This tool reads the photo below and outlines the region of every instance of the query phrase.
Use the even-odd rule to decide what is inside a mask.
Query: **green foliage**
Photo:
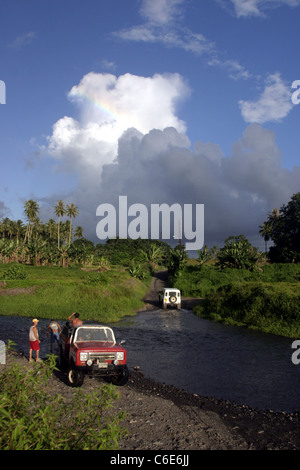
[[[228,268],[247,269],[252,270],[255,266],[260,257],[260,255],[257,248],[253,247],[249,242],[243,234],[238,236],[231,236],[226,239],[224,247],[219,250],[218,257],[218,264],[223,268]]]
[[[95,254],[100,257],[103,256],[108,259],[111,264],[116,265],[121,265],[129,267],[134,262],[137,264],[142,264],[146,261],[150,262],[159,263],[163,262],[170,248],[167,244],[157,240],[141,239],[122,239],[117,238],[113,239],[109,239],[105,244],[96,244]]]
[[[48,361],[27,366],[15,364],[2,369],[0,387],[0,450],[109,450],[118,448],[118,440],[125,432],[120,423],[124,417],[123,413],[108,412],[118,395],[115,388],[111,385],[102,385],[100,392],[88,394],[79,389],[69,401],[60,394],[49,394],[47,387],[49,379],[55,368],[55,360],[51,355]]]
[[[249,282],[247,283],[232,283],[222,287],[210,294],[196,311],[197,312],[215,319],[220,319],[223,321],[247,326],[282,335],[297,337],[300,333],[300,288],[299,284],[289,283],[275,283]]]
[[[5,270],[3,274],[3,278],[7,280],[17,280],[26,279],[27,277],[27,273],[24,266],[20,265],[17,265],[13,264],[6,270]]]
[[[86,278],[86,282],[88,283],[95,284],[99,284],[105,286],[107,286],[110,282],[110,278],[106,273],[100,272],[91,272],[87,274]]]
[[[212,292],[216,291],[220,287],[233,283],[242,283],[259,281],[268,283],[287,282],[296,283],[300,281],[300,265],[296,264],[267,264],[252,271],[245,269],[226,268],[222,269],[215,265],[203,265],[200,267],[188,264],[184,269],[181,276],[178,280],[177,287],[182,290],[185,296],[204,297]]]
[[[288,204],[281,207],[280,210],[273,210],[269,215],[267,221],[262,224],[263,232],[259,232],[267,239],[271,238],[273,242],[273,246],[270,248],[269,255],[271,262],[290,263],[300,263],[300,191],[299,193],[294,194]]]
[[[222,269],[214,264],[198,266],[189,264],[184,269],[181,276],[177,280],[176,285],[186,297],[198,297],[204,300],[193,310],[200,316],[205,316],[214,320],[236,323],[258,328],[265,331],[287,336],[296,337],[300,335],[300,264],[266,264],[252,271],[245,269],[226,268]]]
[[[169,252],[166,258],[166,264],[168,269],[169,277],[169,284],[175,286],[177,283],[179,278],[181,277],[188,260],[188,256],[185,250],[185,247],[177,245],[174,249],[170,248]]]
[[[141,280],[146,278],[149,272],[146,268],[146,267],[140,264],[137,264],[133,262],[130,266],[129,268],[129,272],[131,276]]]
[[[198,256],[197,260],[200,265],[204,264],[206,262],[210,259],[211,255],[209,250],[207,246],[205,245],[202,250],[197,250]]]

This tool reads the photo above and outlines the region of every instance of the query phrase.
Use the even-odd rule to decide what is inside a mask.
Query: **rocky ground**
[[[147,379],[140,371],[130,371],[130,377],[128,383],[122,387],[118,387],[120,397],[114,403],[115,409],[126,411],[126,418],[122,424],[128,432],[119,443],[119,450],[152,451],[235,450],[300,450],[300,413],[280,413],[269,411],[260,411],[244,406],[191,394],[183,390]],[[49,379],[49,393],[61,394],[67,399],[75,393],[75,389],[67,386],[65,373],[58,371]],[[86,378],[82,387],[87,393],[96,391],[105,383],[100,378]],[[28,363],[27,357],[15,355],[8,360],[10,364],[17,361],[27,367],[36,366]]]

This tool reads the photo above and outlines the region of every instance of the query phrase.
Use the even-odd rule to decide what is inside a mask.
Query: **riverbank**
[[[82,268],[78,266],[64,268],[57,266],[16,266],[12,264],[0,264],[0,315],[11,316],[34,317],[51,319],[64,320],[74,311],[79,312],[82,320],[107,323],[119,321],[123,316],[132,315],[144,306],[143,298],[149,288],[151,276],[143,280],[132,277],[126,268],[119,266],[114,266],[110,268],[102,267],[89,267]],[[10,268],[19,268],[23,275],[22,279],[18,271],[16,279],[12,278],[6,279],[5,274]]]
[[[122,410],[127,413],[122,425],[129,432],[119,442],[119,451],[160,451],[227,450],[300,450],[299,433],[300,418],[299,413],[275,413],[271,411],[259,411],[246,406],[233,404],[228,402],[191,394],[181,389],[148,379],[140,372],[130,371],[129,382],[123,387],[118,387],[119,397],[112,406],[117,410]],[[50,378],[48,386],[49,393],[61,394],[68,400],[76,393],[76,389],[69,387],[66,383],[64,374],[57,370]],[[104,382],[96,378],[91,379],[86,378],[81,389],[86,393],[97,392]],[[9,358],[9,366],[17,363],[27,367],[40,367],[35,364],[29,364],[25,357],[15,354]]]
[[[199,266],[189,263],[183,270],[176,286],[187,296],[203,298],[202,302],[194,306],[193,311],[200,317],[205,318],[225,324],[240,326],[294,339],[298,339],[300,335],[300,264],[294,263],[278,264],[280,263],[264,264],[255,270],[228,268],[220,269],[215,263]]]

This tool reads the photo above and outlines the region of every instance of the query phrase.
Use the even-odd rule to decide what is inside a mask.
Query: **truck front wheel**
[[[114,385],[118,386],[122,386],[126,384],[128,380],[129,376],[129,371],[127,365],[125,365],[121,372],[118,375],[111,378],[111,381]]]
[[[82,385],[84,380],[84,374],[80,371],[73,367],[70,367],[68,370],[67,374],[68,384],[72,387],[78,387]]]

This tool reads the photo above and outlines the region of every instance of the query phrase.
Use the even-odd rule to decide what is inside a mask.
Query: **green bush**
[[[110,281],[110,279],[108,275],[104,273],[98,272],[92,272],[94,273],[89,273],[86,277],[86,282],[89,283],[93,284],[94,283],[100,284],[104,286],[108,285]]]
[[[9,280],[17,280],[26,279],[27,277],[27,273],[24,266],[20,265],[11,265],[3,274],[3,278]]]
[[[283,334],[287,336],[298,336],[300,333],[300,288],[299,284],[293,283],[275,283],[249,282],[247,283],[232,283],[225,286],[221,287],[207,296],[201,307],[196,308],[196,313],[229,323],[235,323],[279,334]]]
[[[295,283],[300,282],[300,264],[267,264],[254,270],[229,268],[220,269],[215,265],[201,265],[203,266],[187,265],[183,270],[181,276],[177,279],[176,286],[182,291],[185,296],[203,297],[215,291],[220,287],[233,283],[261,282],[274,283],[280,282]]]
[[[125,432],[120,423],[124,417],[123,413],[116,414],[108,411],[118,394],[112,385],[103,385],[100,392],[88,394],[79,389],[74,393],[73,398],[68,402],[61,394],[50,394],[47,389],[48,381],[55,367],[55,360],[51,355],[48,362],[26,365],[13,364],[2,369],[0,387],[0,450],[107,450],[118,449],[118,440]]]

